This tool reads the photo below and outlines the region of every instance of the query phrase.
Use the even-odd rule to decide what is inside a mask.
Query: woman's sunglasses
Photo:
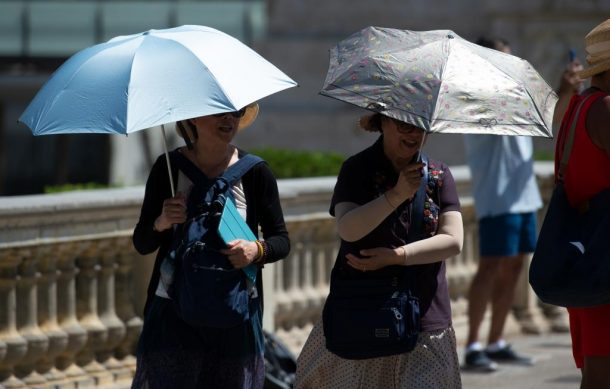
[[[222,117],[226,115],[230,115],[235,118],[242,118],[245,114],[246,110],[247,109],[243,108],[242,109],[238,111],[228,112],[216,113],[218,114],[213,114],[210,116],[218,117]]]

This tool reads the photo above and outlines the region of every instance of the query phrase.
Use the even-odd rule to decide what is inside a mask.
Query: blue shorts
[[[480,256],[513,256],[523,253],[530,253],[535,251],[537,230],[536,218],[537,216],[535,212],[530,213],[506,214],[490,217],[486,217],[479,220],[479,242]]]

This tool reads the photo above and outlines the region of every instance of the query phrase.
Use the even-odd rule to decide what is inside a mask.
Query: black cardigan
[[[261,163],[255,166],[242,177],[242,183],[246,200],[247,224],[257,237],[259,224],[268,249],[265,259],[266,263],[274,262],[286,257],[290,250],[290,243],[282,212],[276,180],[267,164]],[[169,229],[162,232],[153,231],[154,222],[161,213],[164,200],[171,197],[171,192],[165,156],[161,155],[157,159],[152,168],[146,184],[145,193],[139,220],[134,230],[133,237],[133,243],[136,250],[143,255],[149,254],[158,249],[153,271],[148,287],[146,304],[144,310],[145,314],[156,291],[160,275],[160,266],[171,245],[173,230]],[[262,299],[262,283],[261,266],[257,278],[257,286]],[[176,164],[172,164],[172,174],[175,183],[178,175]],[[243,150],[239,150],[239,158],[246,154]]]

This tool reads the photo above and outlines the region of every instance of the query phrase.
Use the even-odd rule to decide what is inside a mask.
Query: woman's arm
[[[350,242],[356,241],[364,237],[377,227],[386,217],[405,201],[413,196],[418,189],[422,178],[421,170],[424,165],[420,163],[415,163],[406,166],[400,174],[396,185],[381,196],[361,206],[355,203],[349,202],[342,202],[335,205],[335,214],[337,222],[338,235],[345,241]]]
[[[256,190],[256,195],[260,204],[259,215],[259,221],[266,251],[264,258],[265,263],[275,262],[288,256],[290,249],[290,242],[287,229],[285,223],[278,190],[277,182],[270,169],[266,164],[261,164],[259,178],[260,186]]]
[[[610,157],[610,96],[606,96],[593,103],[587,115],[586,124],[587,131],[593,143],[597,146],[604,150],[607,156]]]
[[[383,247],[362,250],[358,253],[364,257],[359,257],[352,254],[347,254],[346,257],[350,266],[362,271],[368,271],[377,270],[384,267],[392,265],[401,265],[405,266],[434,263],[444,260],[460,253],[463,245],[463,225],[460,211],[448,211],[440,214],[438,233],[434,236],[405,245],[394,249]]]
[[[566,69],[561,76],[559,89],[557,90],[558,100],[555,106],[553,118],[553,130],[558,130],[560,126],[572,96],[578,94],[582,88],[583,82],[576,73],[584,68],[577,59],[570,63],[569,63]]]
[[[169,187],[169,179],[167,173],[167,168],[163,165],[166,160],[158,158],[152,168],[146,183],[144,198],[138,223],[135,228],[132,239],[135,248],[140,254],[145,255],[153,252],[158,249],[164,239],[171,239],[172,229],[161,232],[155,230],[155,221],[162,211],[163,203],[164,199],[171,197],[171,191],[165,187]]]
[[[383,195],[361,206],[357,204],[349,202],[338,203],[335,207],[335,211],[338,235],[345,241],[350,242],[358,240],[365,236],[375,228],[395,209],[389,203],[385,195]]]
[[[439,221],[439,228],[437,234],[432,237],[414,242],[403,246],[403,264],[408,265],[413,265],[433,263],[455,256],[461,252],[463,245],[463,225],[461,213],[457,211],[449,211],[440,214]]]

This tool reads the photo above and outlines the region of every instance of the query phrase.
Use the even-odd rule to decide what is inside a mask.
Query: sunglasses
[[[230,115],[235,118],[241,118],[245,115],[246,109],[244,108],[240,109],[242,110],[230,112],[225,112],[214,114],[213,114],[210,116],[217,117],[222,117],[226,115]]]
[[[402,133],[403,134],[410,134],[414,133],[423,132],[424,130],[414,125],[392,118],[391,119],[396,125],[398,132]]]

